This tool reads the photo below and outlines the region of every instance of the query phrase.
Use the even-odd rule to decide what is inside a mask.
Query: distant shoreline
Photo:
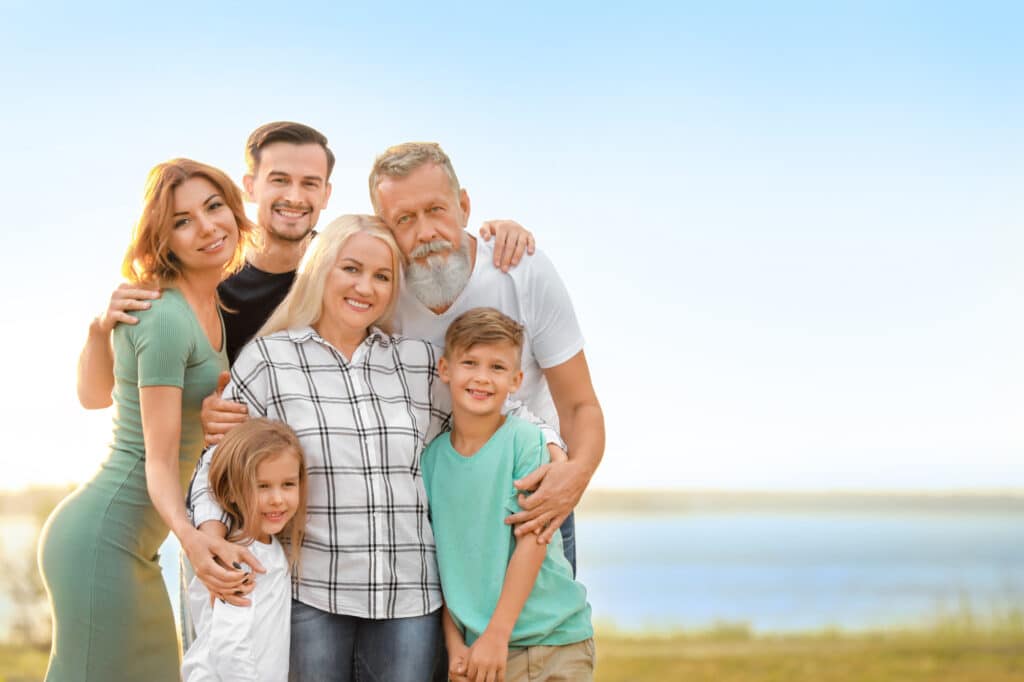
[[[962,491],[740,491],[718,490],[620,490],[594,489],[586,493],[578,508],[580,516],[596,515],[665,514],[765,512],[772,513],[838,512],[879,513],[908,512],[931,512],[940,513],[957,512],[1024,513],[1024,490]]]
[[[900,491],[769,491],[747,490],[631,490],[591,489],[585,495],[578,508],[580,516],[615,514],[673,515],[697,513],[733,513],[880,512],[957,512],[1024,513],[1024,489],[994,490]],[[5,516],[41,514],[45,516],[52,507],[72,490],[72,486],[48,487],[39,486],[19,491],[0,491],[0,515]]]

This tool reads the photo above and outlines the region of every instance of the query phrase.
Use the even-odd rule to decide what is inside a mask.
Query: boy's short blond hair
[[[448,328],[445,335],[444,356],[450,360],[455,352],[468,350],[476,345],[505,343],[514,346],[517,351],[517,355],[521,355],[524,341],[524,326],[494,308],[481,307],[469,310],[455,319]]]

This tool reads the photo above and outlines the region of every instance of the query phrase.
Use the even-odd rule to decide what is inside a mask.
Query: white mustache
[[[454,250],[452,243],[446,240],[438,239],[416,247],[410,254],[410,258],[421,258],[437,252]]]

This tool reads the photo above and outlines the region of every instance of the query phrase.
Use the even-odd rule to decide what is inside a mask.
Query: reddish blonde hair
[[[245,214],[241,192],[225,173],[211,166],[187,158],[177,158],[155,165],[148,174],[144,196],[143,211],[133,230],[131,240],[122,264],[122,274],[128,281],[139,283],[169,284],[182,275],[181,263],[169,248],[170,236],[174,222],[174,190],[187,180],[200,176],[213,184],[233,214],[238,227],[239,237],[232,257],[225,266],[225,276],[237,270],[243,264],[245,247],[252,243],[257,230]]]
[[[308,480],[304,454],[300,442],[292,429],[284,423],[256,417],[232,429],[215,449],[209,471],[209,484],[212,495],[231,520],[228,539],[234,542],[252,541],[258,532],[259,515],[256,508],[257,470],[262,462],[283,453],[292,453],[299,461],[299,505],[291,519],[281,532],[288,545],[289,562],[294,576],[298,571],[300,549],[304,536],[307,508],[306,494]]]

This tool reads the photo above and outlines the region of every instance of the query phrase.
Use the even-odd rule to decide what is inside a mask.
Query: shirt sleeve
[[[246,344],[231,369],[231,380],[225,389],[222,398],[248,405],[250,416],[267,416],[269,381],[269,366],[265,359],[265,349],[263,345],[255,343]],[[189,488],[188,503],[193,525],[199,527],[203,522],[215,520],[229,526],[229,518],[213,497],[209,489],[209,471],[216,447],[205,450],[198,463]]]
[[[428,378],[430,405],[429,412],[430,418],[424,441],[425,445],[431,443],[436,436],[451,429],[451,414],[452,408],[451,393],[448,385],[441,380],[438,374],[434,347],[428,342],[424,341],[428,367]]]
[[[256,653],[252,639],[258,596],[254,593],[250,593],[251,606],[239,607],[217,600],[214,604],[209,634],[210,663],[220,679],[242,682],[256,682],[259,678],[256,662]]]
[[[530,337],[532,352],[542,369],[558,366],[578,354],[584,348],[584,339],[567,289],[550,260],[539,250],[510,273],[522,293],[520,297],[526,332]]]
[[[227,400],[242,403],[248,406],[250,416],[267,417],[270,403],[276,399],[271,390],[271,367],[266,342],[261,339],[256,339],[246,345],[240,352],[230,370],[231,378],[225,389],[222,397]]]
[[[206,449],[202,454],[194,472],[192,480],[190,484],[187,502],[193,525],[198,528],[203,523],[207,521],[219,521],[229,526],[229,518],[215,500],[209,489],[209,471],[215,447]]]
[[[134,349],[138,384],[140,388],[147,386],[171,386],[183,388],[185,371],[189,358],[194,351],[195,339],[188,326],[189,321],[176,306],[173,300],[155,299],[152,309],[138,316],[139,322],[135,326],[119,325],[114,329],[121,330]]]
[[[527,427],[519,429],[515,433],[513,443],[514,460],[513,467],[513,481],[521,479],[534,471],[540,466],[549,462],[550,458],[543,436],[536,428]],[[519,492],[510,481],[510,490],[505,502],[505,507],[508,512],[515,513],[522,511],[518,501]]]
[[[507,415],[515,416],[538,427],[543,435],[545,444],[554,444],[564,451],[568,453],[568,446],[562,439],[557,431],[544,421],[529,411],[525,404],[508,396],[505,403],[502,408],[502,412]]]

